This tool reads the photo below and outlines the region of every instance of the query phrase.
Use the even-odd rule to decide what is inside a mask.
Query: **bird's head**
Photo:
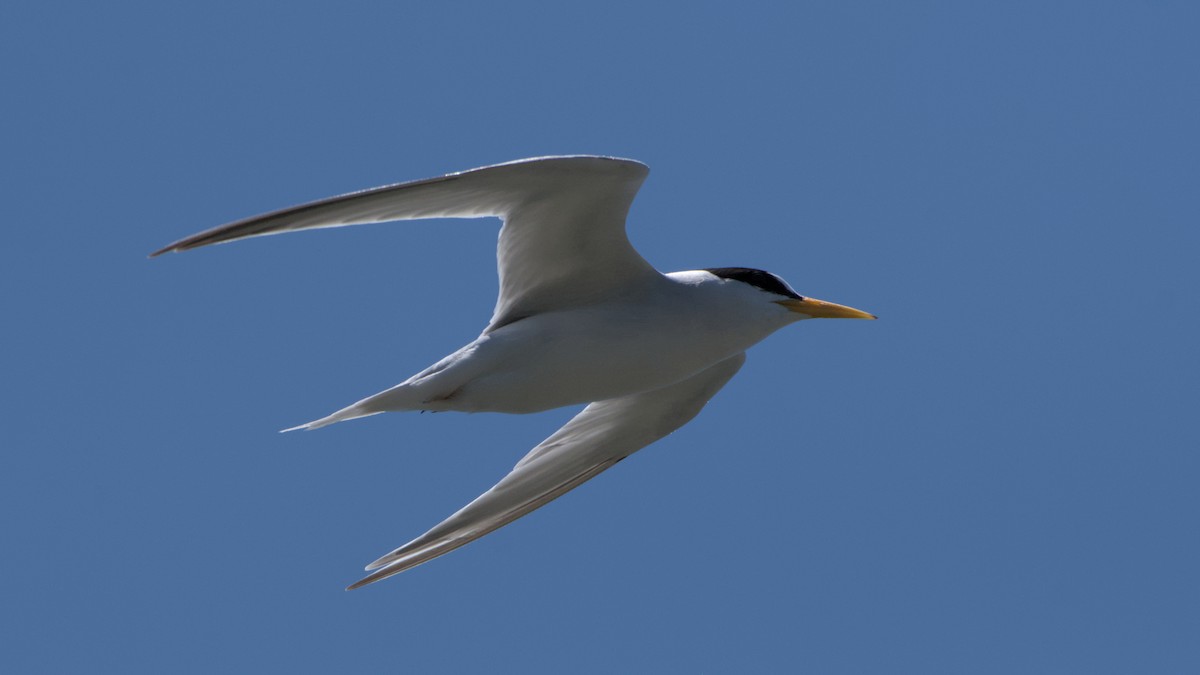
[[[781,277],[762,270],[738,267],[714,268],[702,270],[722,279],[736,281],[748,285],[771,296],[768,300],[796,314],[793,320],[799,320],[813,318],[839,318],[876,319],[874,315],[846,306],[802,296],[793,289]]]

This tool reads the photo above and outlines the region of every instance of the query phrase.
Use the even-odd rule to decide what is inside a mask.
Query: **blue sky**
[[[5,334],[0,506],[5,513],[0,666],[5,672],[449,672],[1180,673],[1200,670],[1197,338],[1200,16],[1192,3],[602,3],[196,3],[42,3],[0,7],[3,184],[9,213],[0,269]],[[494,304],[494,222],[434,221],[296,234],[147,260],[146,253],[184,235],[242,217],[341,192],[528,156],[594,152],[642,159],[653,170],[629,218],[632,241],[661,270],[750,265],[779,273],[802,293],[877,312],[880,322],[804,322],[752,349],[747,366],[692,424],[541,511],[444,558],[364,590],[343,592],[365,563],[423,531],[482,491],[575,411],[531,415],[386,415],[303,434],[275,434],[399,381],[476,336]]]

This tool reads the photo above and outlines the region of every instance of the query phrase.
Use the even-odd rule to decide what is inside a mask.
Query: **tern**
[[[389,577],[452,551],[548,503],[689,422],[743,365],[746,350],[784,326],[809,318],[876,318],[864,311],[802,296],[777,275],[751,268],[731,267],[660,273],[633,248],[624,230],[627,212],[649,169],[639,161],[599,156],[561,156],[526,159],[342,195],[233,222],[174,242],[150,256],[289,231],[412,219],[498,217],[502,220],[497,247],[499,294],[492,317],[479,338],[395,386],[314,421],[284,431],[314,429],[347,420],[393,411],[437,411],[531,413],[569,405],[588,404],[579,414],[528,453],[496,485],[426,533],[370,563],[367,576],[347,588],[352,589]]]

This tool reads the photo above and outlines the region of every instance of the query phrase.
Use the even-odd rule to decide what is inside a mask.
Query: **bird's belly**
[[[623,396],[664,387],[688,377],[742,350],[759,340],[709,324],[703,325],[661,316],[606,315],[600,312],[537,316],[507,327],[478,340],[469,359],[475,362],[470,369],[476,373],[450,396],[440,407],[463,411],[526,413]]]

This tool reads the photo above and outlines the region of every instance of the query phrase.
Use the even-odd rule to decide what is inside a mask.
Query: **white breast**
[[[754,294],[760,291],[714,283],[693,283],[693,277],[672,278],[643,293],[582,308],[536,315],[484,335],[462,351],[452,366],[438,373],[439,388],[453,385],[453,394],[429,409],[523,413],[607,399],[660,388],[679,381],[748,348],[793,319],[786,310]]]

